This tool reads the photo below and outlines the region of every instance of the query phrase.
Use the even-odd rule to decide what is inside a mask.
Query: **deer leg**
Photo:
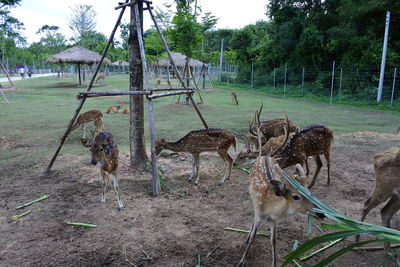
[[[119,191],[118,180],[117,176],[113,174],[112,177],[113,181],[114,189],[116,193],[117,199],[119,205],[119,209],[122,210],[125,208],[121,200],[120,201]]]
[[[270,266],[276,267],[276,235],[275,237],[276,231],[276,224],[274,220],[270,225],[270,238],[272,249],[272,265]]]
[[[242,267],[245,266],[245,262],[246,256],[251,245],[255,238],[258,226],[259,226],[260,220],[258,217],[254,217],[253,224],[252,229],[251,227],[251,232],[249,233],[248,242],[247,246],[243,255],[238,265],[238,267]]]
[[[233,164],[233,160],[228,153],[227,150],[219,150],[218,153],[222,158],[224,160],[225,170],[224,169],[224,174],[223,178],[219,181],[218,185],[222,185],[224,183],[225,179],[227,179],[230,177],[232,164]]]
[[[195,184],[196,186],[199,182],[199,154],[195,154],[195,161],[196,173],[196,177]]]
[[[320,155],[315,155],[314,158],[316,162],[316,168],[313,178],[311,182],[308,186],[309,189],[312,188],[312,187],[315,183],[317,177],[319,173],[322,166],[322,162],[319,156]]]
[[[254,228],[256,223],[255,218],[255,216],[253,219],[251,228],[248,234],[246,239],[245,244],[248,244],[249,243],[251,234]]]
[[[330,183],[330,156],[329,151],[325,152],[324,154],[327,164],[327,173],[328,171],[327,175],[328,173],[327,180],[327,185],[331,184]]]
[[[386,205],[381,209],[381,216],[383,224],[385,227],[390,228],[390,221],[392,217],[400,208],[400,199],[398,195],[394,193]],[[384,248],[386,252],[390,252],[390,243],[388,242],[384,242]]]
[[[306,171],[306,176],[308,177],[310,169],[309,171],[309,169],[308,158],[306,157],[305,165]]]
[[[196,157],[193,153],[192,155],[192,171],[190,176],[189,177],[188,179],[190,182],[195,175],[196,158]]]
[[[102,203],[105,203],[106,201],[105,195],[107,184],[106,179],[106,175],[107,175],[102,169],[101,172],[102,184],[103,190],[101,200]]]

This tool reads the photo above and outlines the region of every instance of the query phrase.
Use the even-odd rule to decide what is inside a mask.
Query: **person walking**
[[[21,75],[21,79],[24,79],[25,71],[24,67],[20,67],[19,70],[19,74]]]

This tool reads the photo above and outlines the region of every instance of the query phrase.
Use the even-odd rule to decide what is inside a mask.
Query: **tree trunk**
[[[144,135],[144,100],[142,95],[132,95],[130,98],[130,154],[131,166],[135,169],[141,171],[145,170],[147,159],[145,148]],[[129,61],[130,89],[132,91],[143,91],[143,75],[139,44],[137,36],[137,30],[135,18],[134,8],[131,8],[130,33],[128,42],[129,46],[129,53],[130,57]],[[140,0],[138,4],[139,9],[141,25],[143,25],[143,5]]]

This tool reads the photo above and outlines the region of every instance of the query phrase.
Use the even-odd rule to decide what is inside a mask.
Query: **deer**
[[[104,83],[105,79],[105,75],[103,74],[99,74],[96,79],[96,83],[98,83],[101,79]]]
[[[237,105],[239,104],[238,100],[237,95],[235,92],[231,92],[231,100],[233,105]]]
[[[85,138],[86,123],[93,121],[94,121],[95,129],[93,132],[93,137],[98,133],[102,131],[104,126],[103,119],[103,115],[101,111],[99,110],[90,110],[79,115],[75,122],[71,128],[70,132],[74,131],[76,129],[80,126],[82,126],[82,131],[83,133],[82,138]]]
[[[370,211],[382,203],[386,202],[389,199],[385,206],[381,210],[381,214],[382,224],[386,227],[390,228],[390,221],[392,217],[400,208],[400,147],[394,147],[382,153],[375,155],[373,161],[375,172],[375,188],[370,198],[365,203],[362,212],[361,221],[363,222]],[[384,248],[386,252],[390,251],[390,242],[384,242]],[[356,236],[356,242],[359,242],[359,236]]]
[[[161,84],[161,80],[159,78],[156,83],[156,87],[160,86]]]
[[[260,109],[256,113],[257,122],[253,121],[249,125],[248,133],[249,131],[248,139],[249,143],[255,146],[256,150],[259,150],[258,141],[258,135],[254,129],[260,128],[261,140],[262,140],[261,144],[264,145],[270,138],[279,136],[284,135],[284,129],[286,125],[286,120],[282,118],[273,119],[260,122],[259,118],[262,111],[263,106],[262,103]],[[290,133],[298,131],[299,127],[293,122],[289,121],[289,127],[288,132]]]
[[[123,210],[124,206],[120,198],[118,181],[117,174],[119,154],[119,150],[117,145],[114,141],[113,135],[109,132],[103,131],[96,135],[96,136],[92,142],[88,142],[88,140],[84,138],[81,138],[82,145],[86,147],[90,147],[91,155],[91,163],[98,166],[100,168],[103,190],[101,199],[101,203],[105,203],[106,201],[105,193],[107,184],[111,184],[110,179],[110,175],[113,182],[113,186],[116,193],[118,203],[119,207],[119,210]]]
[[[209,129],[193,130],[177,141],[175,142],[169,142],[164,139],[161,139],[155,142],[157,155],[164,149],[168,149],[177,152],[187,152],[191,154],[193,159],[192,166],[192,172],[188,179],[190,182],[193,177],[196,177],[194,184],[198,186],[199,180],[199,155],[203,152],[217,152],[225,162],[225,170],[224,175],[217,185],[222,185],[226,179],[230,178],[233,161],[232,157],[229,155],[228,151],[231,146],[236,150],[236,136],[228,131],[221,129],[211,128]]]
[[[397,129],[396,134],[399,135],[400,133],[400,125]]]
[[[128,108],[124,108],[123,113],[124,114],[130,114],[130,109]]]
[[[300,194],[286,182],[284,178],[281,178],[281,169],[274,155],[282,147],[279,147],[269,155],[263,156],[260,153],[256,160],[251,173],[248,177],[249,181],[249,191],[253,205],[254,215],[252,225],[249,233],[245,242],[247,246],[238,265],[239,266],[245,266],[246,257],[250,247],[255,238],[259,224],[263,221],[267,221],[270,226],[270,238],[272,249],[272,261],[271,266],[275,267],[277,263],[276,246],[276,225],[278,220],[293,215],[305,215],[308,213],[321,219],[325,217],[323,213],[316,213],[312,211],[315,206]],[[296,163],[296,168],[300,177],[296,178],[303,186],[306,182],[306,175],[301,165]],[[258,141],[261,143],[261,136]]]
[[[120,112],[122,111],[121,108],[121,106],[117,105],[111,105],[113,106],[109,106],[106,113],[108,114]]]

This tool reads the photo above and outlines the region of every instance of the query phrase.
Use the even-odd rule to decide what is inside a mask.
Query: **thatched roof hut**
[[[186,56],[180,53],[171,53],[172,60],[173,60],[177,67],[184,67],[186,62]],[[189,59],[189,66],[193,68],[197,67],[201,67],[203,64],[204,63],[200,61],[195,59]],[[164,58],[166,59],[162,59],[155,63],[155,65],[157,65],[161,67],[167,67],[171,65],[169,61],[169,58]]]
[[[81,85],[80,64],[87,64],[89,65],[100,62],[101,56],[98,54],[85,48],[78,46],[73,47],[61,52],[48,58],[47,61],[53,63],[60,64],[65,63],[76,64],[78,65],[79,85]],[[102,64],[109,64],[112,62],[105,57]]]
[[[125,61],[121,60],[117,61],[116,61],[110,64],[112,66],[129,66],[129,63]]]

